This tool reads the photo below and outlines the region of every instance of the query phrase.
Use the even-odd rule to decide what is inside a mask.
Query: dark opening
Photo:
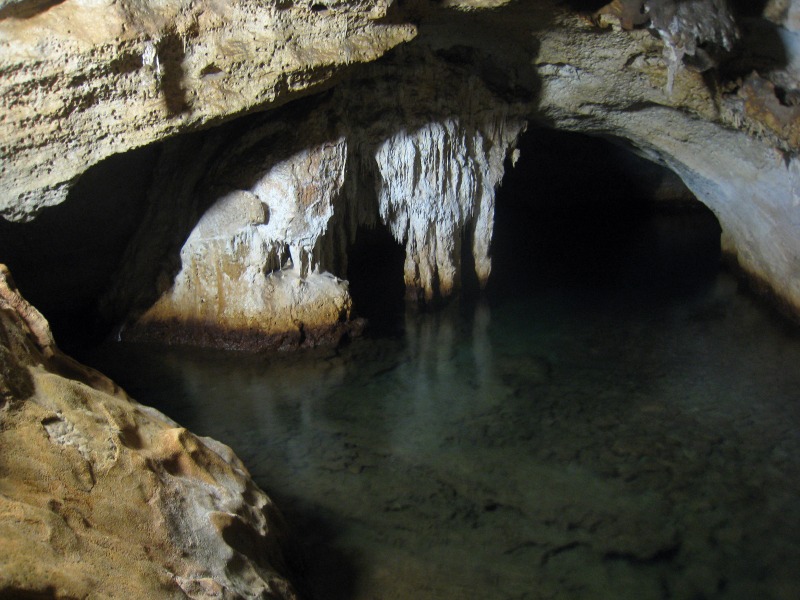
[[[640,293],[680,293],[707,280],[720,267],[719,226],[714,214],[693,198],[677,177],[666,169],[639,156],[620,145],[604,139],[545,129],[531,129],[519,142],[520,158],[515,168],[507,163],[505,177],[498,193],[492,253],[493,269],[488,292],[495,298],[547,290],[585,290],[587,297],[610,290],[632,297]]]
[[[161,145],[152,145],[109,157],[86,171],[72,189],[64,203],[44,210],[33,221],[26,223],[11,223],[0,218],[0,262],[7,264],[21,292],[49,321],[57,339],[66,343],[105,333],[104,324],[97,322],[97,300],[110,283],[130,239],[143,215],[150,180]]]
[[[347,277],[353,302],[355,316],[366,318],[368,322],[367,333],[373,335],[393,335],[401,332],[405,307],[404,263],[405,257],[404,248],[394,240],[388,228],[381,226],[374,227],[360,226],[357,232],[355,243],[349,247]]]
[[[731,0],[730,4],[737,16],[744,17],[760,17],[762,14],[769,0]]]
[[[561,0],[561,4],[572,10],[582,12],[595,12],[610,2],[607,0]]]

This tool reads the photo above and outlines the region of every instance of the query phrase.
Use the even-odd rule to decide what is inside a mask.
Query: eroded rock
[[[524,124],[517,107],[500,102],[475,76],[426,54],[414,57],[415,66],[409,67],[406,56],[364,72],[361,78],[339,86],[332,94],[304,106],[249,119],[248,124],[210,132],[200,145],[209,150],[188,154],[180,143],[162,159],[161,176],[152,189],[153,207],[129,252],[116,287],[106,300],[116,318],[132,315],[122,337],[254,349],[337,343],[342,336],[359,331],[363,324],[351,321],[351,301],[346,280],[348,249],[360,225],[388,227],[397,241],[406,247],[405,280],[409,298],[425,302],[450,296],[460,285],[463,239],[469,243],[478,280],[485,285],[491,270],[489,251],[493,231],[494,197],[505,163]],[[425,80],[424,94],[396,94],[397,84]],[[377,94],[366,98],[359,89],[367,81]],[[451,116],[442,123],[431,116],[444,108]],[[156,292],[133,303],[136,294],[148,289]],[[171,197],[171,207],[163,207],[157,199]],[[184,223],[185,229],[170,229],[168,222]],[[153,290],[153,282],[162,280],[161,289]]]
[[[371,61],[416,34],[412,24],[382,22],[390,3],[382,1],[331,5],[285,2],[242,2],[227,5],[211,1],[152,2],[137,0],[117,2],[71,0],[44,3],[25,0],[6,5],[0,13],[0,131],[0,216],[14,220],[28,220],[44,207],[63,202],[76,176],[105,157],[254,110],[276,105],[332,80],[341,69],[355,63]]]
[[[156,94],[161,111],[140,120],[137,107],[115,121],[127,140],[112,151],[197,128],[215,118],[276,105],[334,76],[307,75],[314,64],[343,65],[383,56],[387,49],[417,35],[410,46],[398,49],[374,64],[348,73],[328,97],[293,106],[297,112],[284,127],[265,124],[259,118],[211,133],[169,141],[151,193],[152,208],[105,302],[108,315],[133,323],[152,308],[151,323],[174,330],[192,323],[202,329],[235,330],[241,337],[253,332],[289,331],[298,340],[323,324],[337,328],[347,320],[346,249],[358,224],[385,224],[406,248],[405,281],[411,297],[429,301],[458,288],[462,242],[472,243],[472,259],[482,283],[490,274],[493,187],[501,180],[504,163],[526,119],[559,128],[623,140],[637,151],[675,172],[721,221],[725,252],[795,313],[800,306],[796,263],[798,182],[796,106],[798,88],[796,2],[769,2],[761,11],[752,8],[744,29],[735,20],[726,0],[617,0],[601,10],[603,20],[619,20],[621,26],[602,29],[560,3],[451,3],[444,6],[416,2],[392,10],[381,4],[317,6],[309,22],[321,27],[312,35],[306,22],[292,21],[309,7],[268,7],[275,59],[262,64],[249,42],[223,46],[238,58],[224,64],[197,61],[215,36],[239,35],[238,8],[224,14],[212,12],[200,18],[195,32],[184,14],[176,26],[176,39],[158,29],[166,18],[159,11],[135,41],[135,69],[107,76],[109,95],[124,94],[135,82],[139,93],[145,72],[166,77],[167,57],[184,53],[185,93],[182,105]],[[15,111],[40,112],[94,154],[90,160],[45,136],[36,148],[69,164],[72,174],[105,153],[107,114],[91,113],[100,135],[92,137],[74,124],[97,103],[53,121],[55,113],[36,109],[36,96],[25,87],[9,88]],[[2,181],[15,186],[17,170],[37,173],[35,186],[39,208],[71,181],[58,167],[54,181],[19,146]],[[756,67],[765,73],[725,81],[713,69],[731,48],[740,53],[726,74],[749,73]],[[51,7],[30,20],[56,32],[55,16],[72,4]],[[24,218],[37,208],[13,194],[8,215]],[[355,36],[366,45],[340,61],[327,59]],[[202,215],[221,201],[243,222]],[[221,85],[239,99],[228,103],[203,100]],[[758,54],[766,34],[784,49],[767,58]],[[297,78],[297,85],[271,89],[266,77]],[[204,83],[198,92],[190,76],[197,67]],[[108,27],[87,33],[94,45]],[[122,56],[120,45],[96,60]],[[221,29],[203,29],[211,14]],[[262,118],[266,122],[287,115],[272,111]],[[36,128],[17,127],[9,140]],[[295,293],[305,281],[308,293]]]
[[[4,597],[52,597],[217,598],[250,597],[284,599],[297,597],[287,578],[280,542],[284,535],[281,516],[267,496],[253,483],[243,465],[228,447],[209,438],[197,437],[157,411],[133,401],[109,379],[63,355],[54,344],[43,317],[18,294],[5,267],[0,264],[0,594]]]

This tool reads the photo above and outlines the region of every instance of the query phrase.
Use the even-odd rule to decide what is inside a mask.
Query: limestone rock
[[[727,51],[732,50],[738,38],[738,30],[726,0],[691,0],[680,2],[673,0],[646,0],[645,6],[651,25],[658,33],[665,44],[665,50],[669,68],[667,86],[668,93],[672,91],[675,75],[685,58],[695,58],[695,63],[700,65],[699,70],[704,71],[714,65],[713,58],[709,53],[715,46]]]
[[[227,174],[229,183],[238,178],[239,188],[222,194],[201,217],[180,251],[181,267],[172,285],[125,335],[129,339],[155,338],[165,341],[254,349],[316,344],[320,342],[336,343],[352,326],[349,322],[351,304],[346,282],[328,273],[320,272],[317,264],[312,262],[312,251],[326,230],[344,181],[346,142],[338,139],[296,153],[281,161],[272,154],[249,157],[259,173],[246,169]]]
[[[152,408],[137,404],[107,378],[63,355],[55,345],[43,317],[19,296],[5,267],[0,264],[0,595],[4,597],[248,598],[297,598],[286,577],[280,542],[283,533],[280,514],[266,495],[253,483],[243,465],[228,447],[209,438],[198,438]]]
[[[174,2],[151,2],[146,0],[42,2],[23,0],[0,7],[0,140],[0,217],[24,221],[46,206],[62,202],[75,178],[84,170],[107,156],[257,109],[277,105],[331,80],[345,66],[376,59],[389,49],[415,36],[413,25],[381,22],[390,4],[382,0],[347,3],[242,2],[221,3],[210,0],[178,0]]]
[[[687,69],[677,70],[672,94],[664,86],[670,66],[663,61],[660,48],[645,31],[596,33],[587,29],[581,34],[543,36],[536,61],[543,78],[539,108],[556,127],[626,140],[646,156],[665,165],[679,175],[696,197],[714,212],[722,226],[723,249],[739,267],[762,286],[765,281],[789,315],[800,316],[800,265],[794,257],[800,255],[799,215],[800,189],[798,149],[791,139],[763,133],[763,129],[749,123],[738,96],[716,95],[697,72]],[[616,49],[613,59],[610,48]]]
[[[480,283],[485,286],[491,271],[489,249],[493,231],[495,190],[502,178],[505,158],[509,154],[522,127],[522,123],[508,123],[500,116],[497,121],[481,131],[467,129],[459,120],[451,118],[428,124],[411,133],[401,132],[382,143],[378,148],[376,159],[380,173],[379,203],[381,219],[389,225],[396,239],[406,244],[405,281],[408,293],[413,300],[418,296],[430,303],[436,296],[448,298],[459,285],[463,232],[469,223],[476,274]]]
[[[8,115],[0,126],[10,128],[2,184],[8,187],[6,214],[23,219],[48,202],[61,198],[72,176],[109,153],[278,104],[329,80],[340,65],[383,59],[349,72],[325,95],[289,104],[293,114],[282,129],[283,109],[169,140],[150,197],[150,211],[106,300],[109,315],[137,319],[152,307],[152,322],[196,322],[208,327],[271,331],[289,327],[300,338],[318,323],[337,324],[348,317],[349,299],[344,279],[348,241],[358,224],[386,224],[406,249],[405,280],[411,295],[427,301],[458,287],[462,243],[470,243],[479,281],[488,278],[493,194],[518,134],[527,120],[618,140],[676,173],[720,219],[725,251],[753,278],[764,282],[785,305],[800,311],[797,135],[795,102],[800,86],[795,1],[772,1],[740,28],[726,0],[616,0],[605,8],[604,17],[624,19],[623,27],[601,29],[559,2],[414,2],[391,9],[382,3],[208,8],[203,3],[182,8],[117,4],[105,9],[103,27],[72,30],[61,17],[74,14],[89,24],[100,9],[69,0],[26,19],[0,18],[0,40],[14,41],[14,52],[5,53]],[[39,72],[49,74],[62,95],[39,101],[44,85],[20,83]],[[715,45],[723,54],[735,45],[737,54],[722,76],[709,71],[719,59],[709,49]],[[779,41],[784,58],[760,54],[766,34]],[[80,105],[74,98],[102,80],[104,87]],[[65,54],[64,67],[54,68],[55,49]],[[126,112],[101,112],[120,100]],[[39,135],[42,123],[51,123],[53,134]],[[309,294],[291,292],[310,281]],[[415,34],[412,43],[384,53]],[[80,78],[92,64],[96,77]],[[10,16],[24,2],[3,8]]]
[[[108,302],[117,319],[129,315],[131,290],[152,289],[155,279],[164,281],[157,296],[143,297],[122,337],[253,349],[334,343],[345,333],[361,328],[360,322],[350,323],[351,301],[346,280],[346,253],[359,225],[388,226],[397,241],[406,247],[405,281],[410,298],[426,301],[450,296],[460,283],[462,237],[470,244],[478,280],[485,284],[491,269],[489,250],[493,231],[494,195],[503,173],[504,162],[525,124],[513,107],[499,102],[477,79],[426,54],[413,57],[416,66],[410,68],[402,52],[396,60],[364,72],[375,93],[366,99],[360,91],[364,78],[342,84],[326,98],[249,120],[247,125],[208,132],[202,144],[209,152],[168,152],[153,191],[153,207],[130,251],[119,281]],[[397,83],[417,80],[433,86],[423,94],[396,94]],[[192,227],[184,242],[165,224],[168,219]],[[451,116],[442,123],[430,116],[446,106]],[[180,243],[179,269],[167,255]],[[171,197],[171,208],[166,208],[155,198]],[[154,232],[165,232],[163,243],[154,238]],[[165,265],[161,273],[153,272],[152,265]],[[375,112],[376,100],[384,110]],[[167,249],[154,255],[154,248]]]

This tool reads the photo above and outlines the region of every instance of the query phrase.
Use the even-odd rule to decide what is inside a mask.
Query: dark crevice
[[[542,555],[539,565],[544,566],[554,557],[566,552],[582,547],[587,545],[576,541],[574,541],[549,550]]]
[[[8,3],[0,9],[0,21],[7,18],[24,19],[30,19],[64,2],[64,0],[20,0]]]
[[[646,556],[642,556],[627,552],[608,552],[604,554],[603,559],[607,561],[624,561],[634,565],[654,565],[662,563],[669,563],[677,556],[680,550],[680,544],[674,544],[676,545],[660,549],[652,555]]]
[[[169,115],[174,117],[189,111],[188,95],[184,85],[185,76],[183,62],[186,56],[184,41],[178,34],[173,32],[165,36],[158,45],[158,56],[160,61],[162,72],[160,76],[160,86]]]
[[[636,155],[623,146],[605,139],[545,129],[532,129],[522,136],[519,146],[522,154],[515,168],[508,163],[502,186],[498,192],[492,251],[492,275],[487,289],[493,299],[551,289],[613,290],[634,281],[642,290],[660,289],[675,294],[698,284],[720,267],[719,226],[713,214],[697,201],[673,173]],[[678,251],[669,241],[676,238],[686,240]]]
[[[561,0],[561,4],[572,10],[580,12],[594,12],[598,10],[609,3],[609,0]]]
[[[368,332],[375,335],[400,333],[405,309],[404,296],[405,292],[404,279],[404,270],[405,252],[403,247],[395,241],[387,227],[381,226],[373,227],[363,226],[358,229],[355,241],[347,250],[348,262],[347,277],[354,308],[354,316],[368,319]]]
[[[40,310],[50,322],[58,340],[90,336],[95,325],[99,334],[105,325],[97,321],[97,299],[110,283],[116,273],[128,242],[144,214],[147,190],[161,147],[160,143],[109,157],[87,170],[71,190],[65,202],[45,210],[31,223],[14,223],[0,219],[0,261],[8,265],[24,297]]]

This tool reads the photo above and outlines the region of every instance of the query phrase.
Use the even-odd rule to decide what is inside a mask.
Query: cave
[[[356,233],[354,243],[349,246],[347,252],[347,260],[348,266],[346,275],[356,317],[367,320],[368,333],[378,335],[389,335],[401,331],[405,307],[405,288],[403,284],[403,272],[404,254],[402,246],[397,243],[386,228],[377,226],[373,227],[362,226]]]
[[[792,552],[793,536],[774,533],[785,520],[762,508],[767,499],[751,498],[754,489],[737,475],[742,451],[766,460],[765,436],[776,435],[774,412],[793,420],[797,406],[782,401],[797,379],[780,354],[798,352],[796,335],[759,310],[722,268],[718,219],[669,170],[641,156],[625,141],[531,126],[519,137],[498,189],[491,249],[492,272],[484,289],[473,274],[468,229],[461,241],[463,276],[458,294],[427,308],[405,294],[403,247],[384,224],[359,225],[347,240],[345,260],[332,267],[349,282],[354,317],[370,320],[364,334],[334,348],[319,347],[291,353],[247,353],[111,342],[80,356],[165,415],[177,415],[196,434],[224,439],[244,461],[257,484],[270,491],[296,541],[283,558],[299,592],[308,598],[357,599],[386,590],[405,598],[432,588],[443,597],[460,597],[464,588],[451,582],[457,571],[468,588],[488,597],[501,586],[503,597],[515,597],[534,585],[552,592],[611,598],[635,591],[654,597],[746,589],[778,552]],[[762,557],[720,523],[738,523],[744,518],[774,532],[771,554]],[[760,480],[792,519],[795,509],[782,484],[763,474]],[[751,352],[725,350],[730,339],[744,335],[755,345]],[[740,554],[749,567],[745,570],[720,547]],[[756,391],[767,382],[781,390],[777,395]],[[787,570],[776,571],[776,582],[791,577]],[[534,540],[556,537],[540,550]],[[751,393],[764,405],[754,412]],[[715,503],[695,507],[711,494]],[[716,536],[735,536],[720,546]]]
[[[797,503],[800,412],[800,261],[800,37],[798,0],[496,0],[234,3],[120,0],[110,4],[8,0],[0,8],[0,531],[0,597],[270,598],[276,600],[364,600],[371,598],[794,598],[800,588],[800,508]]]
[[[145,214],[148,187],[160,153],[160,144],[153,144],[129,152],[112,156],[88,169],[70,192],[65,202],[47,211],[31,223],[16,223],[0,219],[0,254],[14,275],[16,283],[28,299],[43,312],[60,342],[68,351],[99,343],[110,334],[113,325],[99,313],[99,300],[111,283],[129,242]],[[115,204],[113,214],[109,215],[107,203],[112,197]]]
[[[622,141],[542,128],[530,128],[518,142],[519,157],[513,166],[509,161],[498,195],[492,251],[493,269],[488,288],[490,295],[499,297],[565,287],[595,289],[628,288],[631,294],[657,288],[660,293],[673,294],[711,277],[720,267],[719,223],[713,213],[693,196],[680,179],[667,169],[638,155]],[[671,238],[685,243],[668,246]]]

